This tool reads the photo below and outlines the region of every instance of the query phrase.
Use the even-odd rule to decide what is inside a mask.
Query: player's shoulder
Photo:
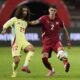
[[[56,19],[56,21],[60,23],[61,24],[63,24],[63,22],[59,16],[57,16]]]
[[[12,17],[11,20],[16,21],[18,19],[16,17]]]
[[[45,18],[49,15],[42,15],[44,16],[40,16]]]
[[[47,19],[48,15],[44,15],[39,18],[41,19]]]
[[[59,20],[57,21],[62,22],[61,18],[58,16],[56,16],[56,20]]]
[[[18,19],[16,17],[12,17],[11,19]]]

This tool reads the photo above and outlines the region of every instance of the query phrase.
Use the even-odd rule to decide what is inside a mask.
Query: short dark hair
[[[56,5],[53,4],[48,7],[51,8],[57,9]]]

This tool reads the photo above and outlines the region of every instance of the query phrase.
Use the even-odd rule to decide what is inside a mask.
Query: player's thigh
[[[21,56],[20,52],[21,50],[21,45],[20,45],[16,43],[12,46],[12,57],[19,56]]]
[[[64,50],[63,46],[61,42],[62,41],[60,41],[56,42],[56,43],[53,47],[53,49],[56,53],[60,50]]]
[[[46,53],[45,52],[49,53],[50,52],[51,46],[52,45],[48,44],[46,43],[48,42],[42,44],[42,53]]]
[[[42,50],[42,58],[45,57],[49,58],[51,56],[48,54],[51,54],[50,50],[51,52],[51,45],[45,43],[44,45],[43,43]]]
[[[34,51],[34,46],[30,43],[27,41],[25,41],[22,46],[22,49],[25,51]]]

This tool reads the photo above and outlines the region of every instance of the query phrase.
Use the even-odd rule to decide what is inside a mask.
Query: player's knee
[[[19,57],[15,57],[14,60],[15,64],[19,64],[20,60],[20,58]]]
[[[67,55],[63,50],[59,50],[61,51],[58,51],[57,55],[58,59],[63,60],[63,59],[67,59]]]
[[[34,52],[35,50],[35,48],[31,45],[29,46],[28,46],[27,50],[30,51]]]
[[[34,52],[35,50],[35,48],[34,47],[30,47],[32,48],[29,50]]]
[[[44,52],[43,54],[42,52],[42,58],[46,58],[44,57],[48,58],[48,53]]]

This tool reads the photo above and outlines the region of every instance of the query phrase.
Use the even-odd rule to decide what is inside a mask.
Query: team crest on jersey
[[[60,22],[56,22],[56,25],[60,24],[58,23]]]

